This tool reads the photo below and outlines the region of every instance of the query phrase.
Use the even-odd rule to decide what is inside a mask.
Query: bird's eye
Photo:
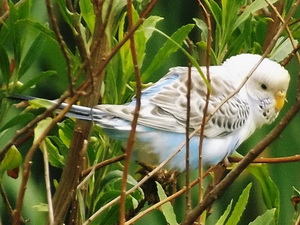
[[[261,84],[261,88],[264,90],[267,90],[267,86],[265,84]]]

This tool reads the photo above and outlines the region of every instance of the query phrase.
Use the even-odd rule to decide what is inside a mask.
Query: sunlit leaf
[[[269,4],[264,0],[256,0],[253,2],[245,8],[244,12],[239,16],[235,22],[233,29],[235,29],[243,23],[249,16],[249,15],[254,13],[263,8],[267,6]],[[279,0],[270,0],[270,3],[274,3],[278,1]]]
[[[41,150],[47,151],[50,164],[55,167],[61,168],[63,167],[65,163],[65,159],[60,153],[59,149],[52,143],[50,139],[46,137],[45,140],[45,150],[42,144],[40,147],[43,149]]]
[[[34,130],[34,142],[33,140],[34,144],[43,134],[43,133],[48,127],[52,121],[52,118],[49,117],[39,122]]]
[[[35,98],[37,99],[33,99],[28,101],[30,105],[30,108],[33,109],[45,108],[49,108],[49,107],[53,106],[53,103],[49,101],[50,100]]]
[[[229,205],[228,205],[226,209],[222,215],[216,223],[215,225],[221,225],[225,224],[225,222],[227,219],[231,211],[232,206],[233,202],[233,201],[232,199]]]
[[[80,8],[82,16],[84,19],[90,31],[92,32],[94,31],[95,21],[95,16],[93,8],[93,6],[90,0],[80,0],[79,3]]]
[[[249,223],[249,225],[267,225],[274,224],[275,219],[274,221],[274,219],[276,210],[275,208],[273,209],[268,210],[262,215],[257,217],[253,222]]]
[[[166,203],[161,206],[161,207],[163,214],[165,217],[166,221],[170,224],[174,225],[178,224],[176,218],[176,216],[174,212],[174,209],[171,203],[169,202]],[[164,190],[161,185],[157,182],[156,181],[157,190],[159,191],[157,191],[160,201],[161,201],[167,198],[167,195],[166,195]]]
[[[10,147],[10,148],[6,153],[3,159],[0,163],[0,177],[6,170],[10,170],[13,169],[17,167],[21,164],[22,160],[22,157],[20,153],[17,148],[14,145]]]
[[[48,212],[48,204],[44,203],[42,203],[38,204],[31,207],[39,212]]]
[[[248,204],[249,193],[250,195],[250,190],[252,186],[252,183],[251,183],[247,185],[247,186],[243,191],[238,200],[238,201],[235,206],[231,215],[226,223],[226,225],[236,225],[239,221],[241,217],[245,210],[246,206],[247,202]]]

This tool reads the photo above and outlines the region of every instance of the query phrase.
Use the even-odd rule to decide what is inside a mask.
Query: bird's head
[[[290,77],[288,71],[279,64],[269,59],[265,58],[259,65],[255,70],[245,85],[245,88],[249,97],[252,102],[254,101],[259,108],[258,109],[259,113],[270,123],[276,118],[277,114],[283,107],[286,99],[286,95],[289,83]],[[257,64],[262,57],[259,55],[247,54],[243,54],[231,58],[223,64],[231,67],[234,65],[239,68],[234,68],[234,74],[239,77],[238,80],[242,81]]]

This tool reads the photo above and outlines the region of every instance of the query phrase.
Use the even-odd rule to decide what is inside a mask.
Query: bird
[[[168,73],[155,83],[141,92],[141,103],[133,148],[134,156],[138,161],[153,165],[157,165],[174,153],[186,141],[187,107],[187,92],[190,87],[189,133],[197,133],[189,139],[189,168],[194,169],[199,166],[199,149],[200,135],[197,131],[202,124],[206,102],[207,92],[210,91],[206,115],[211,115],[210,119],[205,122],[202,152],[202,166],[212,166],[232,155],[235,150],[259,128],[266,124],[270,124],[275,120],[285,103],[290,77],[288,71],[278,63],[265,57],[251,75],[250,73],[262,58],[262,55],[243,53],[229,58],[219,65],[209,67],[209,73],[210,77],[209,88],[196,68],[190,68],[191,81],[189,88],[188,84],[189,67],[171,67]],[[113,139],[120,140],[126,145],[131,129],[131,125],[134,115],[137,101],[135,97],[129,102],[122,105],[104,104],[98,105],[92,108],[74,105],[66,116],[92,121],[99,126]],[[163,167],[169,170],[183,172],[186,168],[186,145]],[[200,67],[203,73],[207,76],[207,66]],[[240,85],[249,75],[249,78],[243,86]],[[230,98],[227,97],[234,92],[238,92]]]

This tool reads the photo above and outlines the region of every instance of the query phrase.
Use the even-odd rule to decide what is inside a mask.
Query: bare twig
[[[191,207],[191,203],[190,188],[189,182],[190,184],[190,144],[189,140],[190,124],[190,117],[191,101],[190,96],[191,98],[191,81],[192,83],[191,76],[191,70],[192,64],[190,61],[188,64],[188,71],[187,88],[187,92],[186,96],[187,100],[186,119],[186,129],[185,133],[186,137],[186,163],[185,176],[186,180],[185,184],[187,188],[185,198],[186,202],[184,203],[186,204],[185,211],[186,214],[190,211]],[[189,47],[189,51],[192,56],[193,47],[193,44],[191,40],[187,39],[187,42]]]
[[[238,164],[236,168],[229,173],[224,180],[223,180],[214,188],[209,193],[185,219],[181,225],[188,225],[192,224],[201,215],[203,211],[217,199],[224,191],[239,175],[266,147],[276,139],[281,132],[298,112],[300,108],[300,103],[299,98],[296,103],[289,111],[279,125],[264,139],[253,149],[249,151],[245,158]],[[260,61],[250,72],[244,81],[236,91],[228,96],[220,105],[222,105],[238,92],[247,81],[250,77],[256,68],[261,62],[262,60],[271,50],[279,36],[284,29],[291,17],[294,13],[300,1],[298,0],[288,14],[285,21],[275,35],[270,44],[267,48]],[[220,106],[218,106],[213,113],[214,113],[218,110]]]
[[[45,141],[44,140],[41,144],[42,146],[42,150],[44,162],[44,171],[45,169],[44,176],[45,180],[47,197],[48,207],[48,211],[49,225],[53,225],[54,221],[53,208],[51,190],[50,179],[49,164],[48,155],[48,151],[46,147]]]
[[[210,97],[210,90],[208,86],[207,88],[206,97],[205,101],[205,105],[203,111],[203,117],[201,123],[202,125],[200,130],[199,151],[199,175],[200,179],[199,184],[199,201],[201,202],[203,198],[203,182],[202,178],[203,172],[203,165],[202,160],[203,160],[202,156],[203,148],[204,135],[205,125],[208,120],[207,119],[208,108]],[[210,15],[200,0],[198,0],[198,3],[204,13],[207,25],[208,32],[206,52],[206,77],[209,84],[210,84],[210,59],[211,51],[212,33]],[[205,219],[200,216],[199,221],[201,225]]]
[[[69,83],[69,91],[72,96],[73,94],[73,81],[72,79],[73,69],[70,56],[69,53],[68,48],[63,38],[59,29],[59,27],[56,16],[54,15],[53,6],[50,0],[46,0],[46,4],[48,15],[52,25],[53,29],[54,32],[62,53],[66,61],[67,68],[68,74],[67,72]]]
[[[284,20],[281,15],[276,8],[269,0],[265,0],[267,3],[272,9],[275,13],[276,15],[283,24],[284,22]],[[292,45],[293,49],[296,49],[295,43],[295,39],[294,39],[290,29],[288,25],[286,25],[285,28],[287,32]],[[298,62],[300,62],[300,57],[298,53],[296,51],[295,53],[298,59]]]
[[[299,162],[300,160],[300,155],[296,155],[292,156],[281,157],[271,158],[266,158],[264,157],[258,158],[252,161],[252,163],[262,163],[273,164],[282,163]],[[229,162],[233,163],[242,161],[243,159],[244,158],[233,157],[229,157]]]
[[[119,221],[120,225],[123,225],[125,221],[125,203],[127,182],[127,178],[130,165],[130,161],[135,138],[137,123],[139,115],[139,113],[141,105],[141,76],[139,66],[136,49],[134,35],[131,35],[130,40],[130,46],[132,58],[135,73],[136,85],[136,103],[134,112],[134,116],[131,124],[131,128],[126,148],[125,155],[125,160],[122,178],[122,182],[120,200],[120,217]],[[131,0],[127,0],[127,4],[128,20],[129,28],[133,28],[133,21],[132,2]]]
[[[249,151],[245,157],[218,185],[214,187],[212,191],[205,197],[201,203],[197,205],[193,211],[188,215],[182,223],[182,225],[191,225],[205,209],[217,199],[225,190],[239,175],[258,155],[279,136],[284,129],[296,115],[300,109],[300,101],[297,101],[295,105],[289,110],[279,124],[258,144],[254,148]]]
[[[106,166],[119,161],[124,160],[125,156],[126,155],[121,155],[119,156],[105,160],[95,165],[94,166],[83,171],[82,172],[81,176],[84,177],[88,175],[93,169],[98,170],[96,169],[102,168]]]

